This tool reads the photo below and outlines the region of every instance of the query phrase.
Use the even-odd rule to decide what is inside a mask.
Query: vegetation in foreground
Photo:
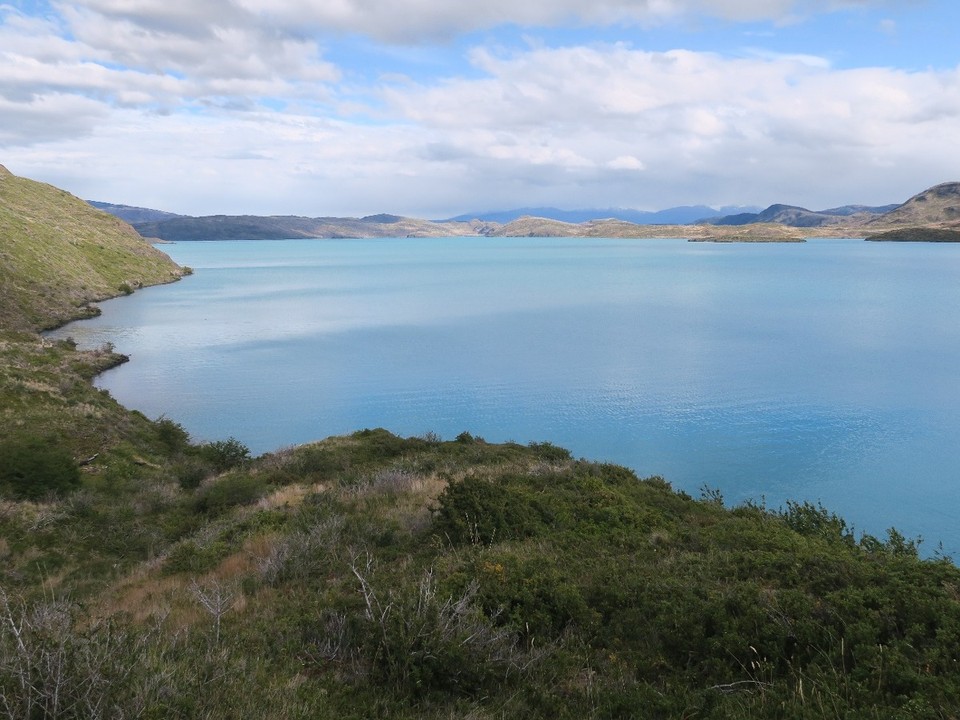
[[[920,560],[914,545],[892,531],[888,539],[855,538],[841,520],[820,507],[793,504],[777,512],[753,505],[725,508],[715,492],[694,500],[658,478],[639,479],[622,467],[581,461],[551,444],[488,444],[466,433],[446,443],[435,437],[401,439],[383,430],[369,430],[251,459],[236,440],[193,447],[175,424],[167,422],[169,462],[83,474],[78,487],[41,499],[7,499],[1,507],[0,716],[14,718],[610,717],[951,718],[960,713],[960,572],[949,560]]]

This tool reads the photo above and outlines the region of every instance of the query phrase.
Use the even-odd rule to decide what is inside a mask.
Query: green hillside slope
[[[0,165],[0,330],[35,330],[49,328],[84,315],[83,306],[87,303],[124,293],[141,286],[173,281],[183,273],[170,259],[143,240],[132,228],[109,214],[96,210],[83,201],[58,188],[15,176]]]
[[[169,454],[159,435],[163,429],[140,414],[123,408],[107,394],[91,386],[93,376],[126,359],[108,348],[83,353],[68,342],[48,342],[36,332],[90,313],[86,303],[132,291],[143,285],[167,282],[181,277],[182,269],[139,237],[128,225],[51,186],[14,176],[0,165],[0,495],[45,499],[48,493],[113,472],[123,477],[139,464],[162,462]]]
[[[623,467],[576,460],[552,444],[488,444],[467,434],[445,442],[434,436],[403,439],[382,430],[368,430],[247,461],[222,451],[220,470],[204,479],[160,467],[140,469],[138,481],[90,483],[62,503],[8,505],[0,516],[0,531],[8,538],[0,578],[10,598],[36,596],[36,601],[0,598],[0,691],[16,709],[87,702],[111,714],[33,712],[19,717],[273,718],[277,720],[363,718],[797,718],[953,719],[960,711],[960,571],[949,562],[919,560],[912,544],[893,532],[886,541],[854,537],[841,520],[815,505],[792,505],[778,512],[752,505],[726,509],[715,492],[698,499],[674,491],[660,478],[639,479]]]

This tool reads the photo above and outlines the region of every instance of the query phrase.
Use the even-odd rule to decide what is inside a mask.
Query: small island
[[[940,227],[910,227],[892,230],[867,236],[864,240],[879,242],[930,242],[943,243],[960,242],[960,229]]]

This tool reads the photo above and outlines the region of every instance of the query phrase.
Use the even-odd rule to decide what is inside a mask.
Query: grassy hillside
[[[90,302],[128,292],[143,285],[172,281],[181,276],[181,270],[165,256],[147,243],[125,223],[54,187],[14,176],[0,165],[0,323],[0,328],[7,330],[33,330],[49,328],[84,315],[83,306]]]
[[[573,460],[566,451],[548,444],[491,445],[465,434],[446,443],[435,437],[401,439],[381,430],[369,430],[246,461],[236,455],[202,481],[161,467],[84,483],[83,488],[60,502],[7,504],[0,516],[5,542],[0,614],[0,694],[26,717],[270,718],[953,718],[960,712],[960,571],[947,561],[919,561],[912,545],[894,532],[886,541],[853,537],[841,520],[819,507],[798,504],[776,512],[752,505],[726,509],[715,492],[694,500],[658,478],[641,480],[622,467]]]
[[[67,491],[88,481],[163,462],[170,456],[161,438],[163,427],[118,405],[107,393],[94,389],[90,381],[97,373],[126,359],[109,348],[80,353],[70,342],[50,343],[35,332],[88,313],[87,302],[128,292],[142,285],[170,281],[181,276],[181,269],[138,236],[129,226],[54,187],[16,177],[0,166],[0,418],[0,498],[17,501],[39,499]],[[10,541],[0,535],[0,558]]]
[[[874,226],[899,227],[905,226],[916,227],[955,227],[960,221],[960,182],[948,182],[931,187],[912,197],[896,209],[872,221],[869,225]]]

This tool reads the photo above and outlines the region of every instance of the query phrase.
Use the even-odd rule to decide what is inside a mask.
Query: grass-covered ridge
[[[64,492],[84,477],[107,476],[121,466],[156,463],[166,457],[160,438],[160,426],[118,405],[108,394],[94,389],[89,381],[98,373],[126,359],[109,348],[80,353],[70,342],[50,343],[36,332],[93,312],[88,305],[91,301],[126,293],[144,285],[171,281],[181,276],[182,269],[139,237],[128,225],[57,188],[14,176],[0,165],[0,497],[40,498],[50,491]]]
[[[714,493],[695,500],[656,478],[641,480],[622,467],[577,460],[551,444],[489,444],[465,434],[446,443],[435,437],[402,439],[382,430],[369,430],[249,460],[222,445],[195,456],[226,461],[195,486],[167,467],[140,468],[123,482],[86,479],[82,489],[60,501],[4,505],[0,518],[7,539],[0,603],[0,693],[18,707],[47,708],[15,717],[310,718],[852,717],[950,718],[960,710],[960,571],[947,561],[923,561],[903,538],[854,538],[830,512],[806,504],[775,512],[752,505],[726,509]],[[48,712],[55,684],[61,687],[59,714]],[[110,712],[87,714],[87,706],[111,708]]]
[[[8,330],[30,330],[47,329],[83,315],[86,303],[131,292],[137,287],[171,281],[181,276],[182,272],[170,259],[147,243],[127,224],[54,187],[16,176],[0,166],[0,309],[0,328]]]

